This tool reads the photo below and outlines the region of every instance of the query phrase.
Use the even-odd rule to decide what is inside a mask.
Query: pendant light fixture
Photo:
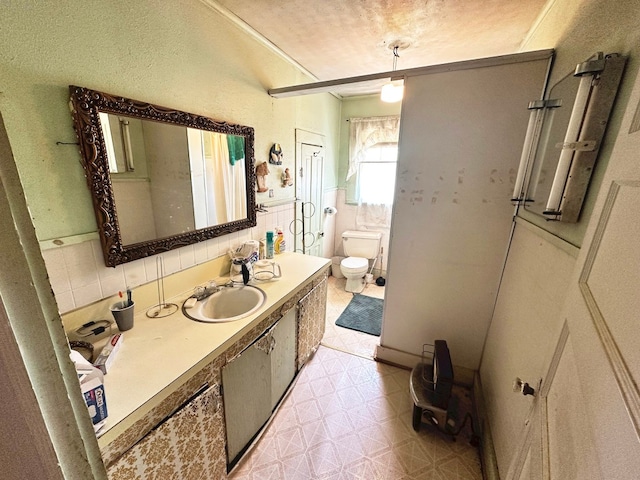
[[[404,88],[404,79],[400,79],[394,80],[392,77],[390,82],[386,83],[381,90],[381,101],[388,103],[394,103],[402,100]],[[393,48],[393,71],[396,71],[397,65],[397,60],[399,56],[398,52],[399,46],[395,45]]]

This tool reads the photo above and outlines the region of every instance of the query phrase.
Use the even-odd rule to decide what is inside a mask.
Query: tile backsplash
[[[125,263],[114,268],[105,266],[99,239],[93,239],[84,242],[50,248],[52,242],[47,242],[47,247],[42,251],[60,314],[65,313],[113,295],[128,288],[133,288],[155,280],[157,276],[156,256]],[[287,246],[293,246],[294,239],[288,227],[294,220],[295,212],[294,203],[273,207],[267,207],[268,212],[258,212],[256,227],[173,250],[162,254],[165,275],[169,275],[227,254],[228,250],[247,240],[263,238],[267,229],[272,229],[277,226],[283,227]]]

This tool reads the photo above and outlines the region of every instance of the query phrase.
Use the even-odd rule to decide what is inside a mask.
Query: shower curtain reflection
[[[246,197],[245,168],[245,159],[230,155],[230,151],[238,151],[236,143],[243,138],[201,130],[188,129],[192,184],[196,228],[203,228],[210,225],[226,223],[242,218],[247,212]],[[231,146],[229,141],[233,137]],[[224,195],[219,194],[224,191]]]

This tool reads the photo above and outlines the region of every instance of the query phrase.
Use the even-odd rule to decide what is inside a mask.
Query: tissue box
[[[88,381],[81,382],[81,390],[83,395],[93,424],[97,425],[108,417],[106,398],[103,384],[98,377],[88,379]]]
[[[96,434],[99,435],[100,430],[104,427],[108,415],[106,397],[103,382],[103,373],[86,360],[78,351],[70,350],[70,357],[74,364],[80,385],[82,394],[88,409]]]
[[[123,341],[123,337],[122,334],[115,334],[110,337],[106,345],[105,345],[97,358],[94,363],[94,366],[98,368],[106,375]]]

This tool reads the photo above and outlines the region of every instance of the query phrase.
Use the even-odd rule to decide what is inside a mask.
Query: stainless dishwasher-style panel
[[[271,406],[273,410],[276,407],[289,387],[296,373],[296,326],[297,309],[292,307],[276,324],[271,331],[275,346],[271,354]]]
[[[258,347],[257,341],[222,369],[223,396],[227,437],[227,447],[228,463],[232,464],[236,458],[244,449],[268,419],[271,413],[271,364],[269,354]]]
[[[297,308],[292,308],[238,356],[228,363],[222,370],[223,395],[225,410],[225,418],[227,433],[227,443],[228,465],[233,466],[268,420],[294,378],[296,371],[296,328]]]

